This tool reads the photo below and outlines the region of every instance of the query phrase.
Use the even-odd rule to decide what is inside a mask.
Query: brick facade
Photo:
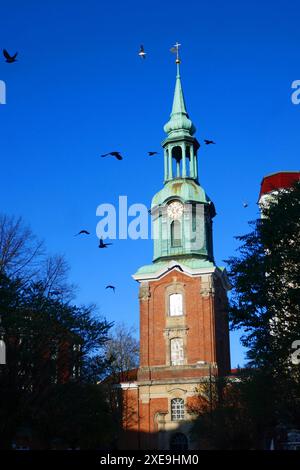
[[[229,331],[226,311],[227,296],[221,272],[216,268],[212,272],[194,275],[188,274],[176,266],[155,280],[141,281],[139,294],[140,302],[140,366],[138,370],[136,380],[121,384],[123,393],[123,428],[125,433],[119,447],[129,449],[169,449],[172,436],[179,432],[187,437],[189,448],[198,448],[190,439],[189,432],[192,416],[188,414],[189,405],[199,398],[199,385],[214,376],[230,374]],[[184,364],[175,366],[170,363],[170,342],[172,338],[183,338]],[[169,306],[169,296],[173,293],[181,293],[183,298],[183,315],[170,317]],[[171,401],[177,398],[184,400],[185,416],[183,420],[173,420],[171,410]]]
[[[123,413],[123,427],[127,434],[121,445],[127,448],[177,450],[198,447],[190,440],[189,431],[193,416],[189,411],[189,404],[199,398],[199,389],[204,395],[204,385],[216,376],[230,374],[229,334],[227,314],[227,291],[229,287],[225,272],[215,266],[213,252],[212,221],[216,214],[214,204],[199,184],[198,175],[198,151],[201,145],[194,136],[195,128],[187,113],[180,76],[180,61],[178,56],[176,62],[177,72],[172,111],[168,122],[164,127],[167,136],[162,143],[164,151],[164,187],[152,197],[151,210],[154,240],[154,255],[152,265],[142,266],[133,277],[140,283],[139,297],[140,301],[140,364],[135,381],[121,383],[124,411],[129,405],[133,413]]]

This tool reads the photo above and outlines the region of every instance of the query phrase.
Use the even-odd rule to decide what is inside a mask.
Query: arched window
[[[170,357],[171,355],[171,364],[172,366],[183,365],[184,363],[184,358],[183,339],[181,338],[172,338],[170,342],[170,346],[171,352]]]
[[[182,150],[181,146],[177,146],[172,148],[172,161],[173,173],[173,177],[181,177],[182,175],[182,170],[181,166],[182,160]]]
[[[185,418],[185,413],[184,400],[180,398],[176,398],[171,400],[171,417],[172,421],[177,421],[186,419]]]
[[[187,451],[188,449],[188,441],[186,436],[182,433],[177,433],[173,434],[170,440],[170,450],[177,452]]]
[[[169,296],[169,308],[170,316],[179,316],[183,315],[183,295],[180,293],[174,293]]]
[[[182,245],[181,234],[181,224],[179,220],[173,220],[171,224],[171,246],[174,247],[179,247]]]

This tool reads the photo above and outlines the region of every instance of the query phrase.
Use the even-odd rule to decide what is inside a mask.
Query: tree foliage
[[[278,440],[278,429],[300,428],[300,365],[292,360],[294,342],[300,339],[300,182],[290,189],[278,192],[262,210],[262,218],[251,223],[252,231],[246,235],[237,238],[241,243],[237,256],[228,259],[229,276],[232,287],[230,310],[231,328],[244,330],[242,342],[248,349],[248,367],[240,372],[236,378],[231,377],[226,380],[217,379],[214,385],[214,393],[211,399],[203,400],[203,393],[198,409],[194,411],[198,417],[194,422],[193,437],[216,449],[258,449],[269,448],[271,438]]]
[[[66,445],[84,448],[94,448],[106,445],[113,431],[113,425],[109,415],[109,408],[101,389],[98,384],[108,365],[103,349],[108,337],[112,324],[98,315],[94,306],[78,306],[70,302],[70,285],[68,279],[68,266],[61,256],[45,257],[43,251],[30,230],[25,228],[21,220],[3,216],[0,219],[0,336],[6,344],[6,365],[0,365],[0,448],[10,448],[19,428],[27,428],[39,441],[39,445],[44,448],[50,446],[53,440],[58,439]]]
[[[236,377],[215,378],[212,385],[212,393],[208,394],[208,383],[203,384],[199,398],[198,405],[190,411],[196,415],[192,430],[192,437],[199,442],[202,448],[207,448],[231,450],[262,449],[266,448],[270,441],[270,432],[276,424],[274,413],[274,405],[269,395],[270,382],[273,378],[260,370],[254,369],[240,370]]]
[[[245,236],[237,237],[242,244],[239,250],[239,255],[228,260],[230,281],[233,287],[231,302],[230,320],[233,328],[243,328],[245,332],[241,342],[249,349],[248,356],[252,364],[257,366],[268,365],[279,370],[290,363],[293,342],[300,339],[300,184],[296,184],[291,190],[279,192],[263,210],[263,218],[252,223],[253,231]]]

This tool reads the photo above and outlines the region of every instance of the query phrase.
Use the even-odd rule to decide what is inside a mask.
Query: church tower
[[[177,75],[171,115],[164,127],[166,137],[162,144],[164,151],[164,186],[152,199],[151,212],[153,225],[154,245],[153,263],[140,268],[133,277],[140,285],[139,293],[140,307],[140,363],[135,384],[128,385],[127,398],[131,399],[135,417],[129,428],[139,434],[139,449],[181,449],[194,448],[189,436],[192,417],[189,413],[189,407],[196,395],[200,383],[211,380],[213,376],[228,375],[230,370],[229,333],[226,310],[228,282],[225,272],[214,263],[212,236],[212,223],[215,213],[214,205],[198,181],[198,156],[200,145],[194,136],[196,129],[188,115],[183,93],[180,72],[180,61],[177,53]]]

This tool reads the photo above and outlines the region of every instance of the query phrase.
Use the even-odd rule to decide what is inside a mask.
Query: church
[[[227,292],[230,287],[225,270],[215,264],[213,250],[213,219],[216,214],[214,205],[200,184],[198,174],[198,156],[200,145],[195,136],[196,129],[187,112],[180,75],[180,60],[177,53],[176,65],[177,71],[172,110],[169,121],[164,126],[166,137],[162,144],[164,155],[164,187],[152,198],[151,211],[153,231],[154,256],[151,264],[140,267],[133,277],[139,284],[140,320],[140,364],[138,369],[126,375],[126,379],[118,384],[122,399],[122,415],[123,433],[119,445],[120,449],[187,450],[197,449],[190,436],[190,430],[193,418],[188,408],[198,396],[200,385],[216,377],[230,375],[229,328],[227,314]]]

